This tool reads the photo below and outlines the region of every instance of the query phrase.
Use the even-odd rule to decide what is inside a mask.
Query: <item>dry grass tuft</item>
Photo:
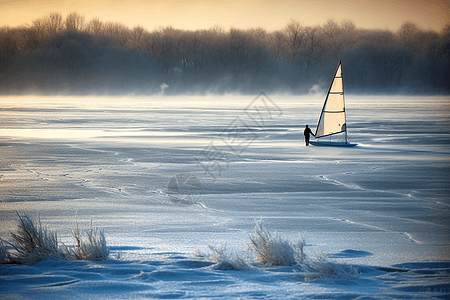
[[[255,220],[256,223],[254,232],[250,234],[249,249],[257,255],[255,261],[270,266],[290,266],[302,262],[304,259],[304,255],[303,251],[304,241],[301,235],[298,244],[291,243],[282,239],[276,233],[273,237],[268,230],[262,225],[262,221]]]
[[[221,270],[250,270],[251,268],[250,264],[247,263],[246,260],[236,255],[229,256],[225,254],[225,250],[226,246],[221,245],[217,247],[209,246],[209,247],[212,252],[212,259],[216,264],[215,268]]]
[[[22,214],[17,213],[17,219],[18,225],[15,232],[10,232],[12,242],[3,241],[13,249],[9,252],[1,241],[0,244],[0,263],[12,263],[30,265],[42,260],[53,258],[58,259],[89,260],[99,260],[106,259],[109,254],[104,234],[97,228],[91,228],[87,233],[87,240],[82,240],[78,227],[72,232],[77,243],[76,248],[70,248],[64,245],[58,243],[57,233],[50,230],[43,226],[39,217],[36,224],[26,214]]]
[[[324,254],[318,253],[312,258],[306,258],[300,265],[303,270],[305,274],[305,280],[309,281],[322,278],[332,278],[351,279],[356,278],[359,274],[358,270],[353,267],[349,265],[341,264],[332,262],[327,259]]]
[[[73,236],[76,241],[76,245],[75,250],[70,251],[72,259],[77,260],[82,260],[97,261],[102,260],[107,258],[109,254],[109,251],[106,244],[106,240],[104,234],[96,227],[91,227],[87,232],[87,239],[82,239],[79,229],[77,224],[75,229],[71,232]]]
[[[7,250],[3,242],[1,240],[0,243],[0,264],[6,263],[7,261]]]
[[[57,233],[49,230],[41,224],[40,218],[38,218],[37,226],[35,226],[33,221],[26,215],[21,215],[17,212],[17,218],[18,224],[16,232],[10,232],[13,242],[8,244],[16,251],[10,255],[10,261],[14,263],[25,264],[29,265],[48,258],[54,258],[63,259],[64,257],[63,253],[58,248],[58,244]]]

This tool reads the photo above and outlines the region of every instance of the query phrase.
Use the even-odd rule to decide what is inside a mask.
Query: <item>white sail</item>
[[[317,127],[315,135],[316,138],[327,136],[338,133],[346,132],[346,123],[345,110],[344,95],[343,80],[342,73],[341,62],[339,62],[335,75],[327,95]]]

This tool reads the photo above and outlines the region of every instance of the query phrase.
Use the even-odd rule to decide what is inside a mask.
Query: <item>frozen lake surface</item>
[[[232,96],[131,97],[123,98],[87,97],[0,97],[0,238],[9,240],[9,232],[17,226],[15,211],[40,219],[49,229],[56,230],[62,243],[73,244],[70,231],[76,223],[86,230],[91,222],[104,231],[110,251],[109,260],[97,262],[46,260],[30,266],[0,265],[0,299],[73,299],[208,298],[216,297],[250,299],[260,298],[393,299],[404,298],[427,299],[450,299],[450,98],[446,96],[370,96],[350,95],[346,97],[349,139],[359,145],[352,149],[304,146],[303,130],[306,123],[315,128],[323,102],[323,95],[297,97],[281,95]],[[358,274],[326,277],[307,281],[301,266],[268,267],[254,262],[251,252],[246,250],[249,236],[254,230],[255,220],[261,219],[264,226],[284,239],[296,241],[300,232],[305,238],[305,254],[324,253],[330,262],[357,270]],[[206,254],[219,245],[226,245],[226,253],[243,257],[253,268],[239,271],[223,270],[207,258],[193,255],[197,250]]]

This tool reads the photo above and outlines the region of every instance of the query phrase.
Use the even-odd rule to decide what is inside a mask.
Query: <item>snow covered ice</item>
[[[255,96],[162,96],[147,97],[0,97],[0,238],[7,241],[17,225],[17,212],[27,214],[58,234],[59,240],[67,245],[73,245],[71,232],[76,223],[84,230],[92,224],[104,231],[110,253],[108,259],[100,261],[45,260],[31,265],[0,264],[0,299],[97,299],[194,298],[353,299],[450,299],[450,223],[450,125],[448,96],[372,96],[348,95],[346,99],[349,139],[359,145],[351,149],[304,146],[303,131],[305,124],[315,126],[323,101],[322,95],[308,96],[267,95],[272,100],[264,103]],[[321,269],[310,270],[298,263],[277,266],[257,262],[248,242],[257,220],[273,235],[293,246],[303,236],[305,256],[322,263]]]

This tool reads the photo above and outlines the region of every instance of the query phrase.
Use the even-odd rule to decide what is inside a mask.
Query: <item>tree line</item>
[[[77,13],[71,13],[64,18],[60,13],[52,13],[47,16],[34,20],[31,24],[14,28],[0,28],[0,94],[52,94],[56,93],[79,94],[154,94],[160,92],[162,85],[167,86],[166,93],[257,93],[262,90],[270,92],[307,93],[313,85],[327,89],[337,63],[342,60],[346,90],[364,93],[386,93],[395,92],[418,93],[449,93],[450,23],[439,32],[420,29],[414,23],[406,22],[396,31],[359,29],[350,21],[337,22],[331,19],[321,26],[303,26],[300,22],[293,20],[280,30],[269,32],[259,27],[245,30],[233,28],[227,31],[218,26],[205,30],[188,31],[163,26],[150,32],[141,26],[130,28],[118,22],[104,22],[96,18],[89,21]]]

